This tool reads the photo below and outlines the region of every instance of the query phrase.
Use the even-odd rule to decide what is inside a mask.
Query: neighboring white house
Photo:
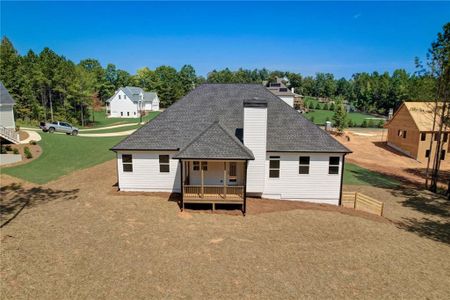
[[[16,126],[15,127],[15,122],[13,108],[15,102],[14,100],[5,87],[1,81],[0,83],[0,139],[7,140],[8,142],[17,143],[19,142],[18,136],[15,130]]]
[[[136,87],[132,87],[128,86],[126,87],[122,87],[118,90],[115,93],[111,98],[106,101],[106,106],[107,116],[113,117],[134,118],[139,117],[141,113],[143,114],[148,111],[159,111],[159,98],[155,92],[144,92],[142,88]]]
[[[350,151],[324,131],[285,104],[262,85],[242,84],[203,84],[175,103],[156,118],[112,148],[117,154],[118,186],[121,191],[175,192],[182,193],[181,207],[186,203],[211,203],[213,206],[218,203],[228,203],[241,204],[245,214],[246,196],[254,196],[275,199],[297,200],[338,205],[341,197],[343,168],[345,155]]]
[[[277,96],[290,106],[294,108],[294,100],[296,96],[300,96],[294,93],[294,89],[290,90],[283,82],[283,78],[278,78],[277,77],[276,82],[263,82],[263,83],[267,88],[270,91],[275,95]]]

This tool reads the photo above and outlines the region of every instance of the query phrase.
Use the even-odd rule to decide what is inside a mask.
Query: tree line
[[[91,58],[82,60],[77,64],[47,48],[38,53],[29,50],[25,55],[20,55],[7,37],[3,37],[0,47],[0,79],[4,84],[17,102],[16,109],[17,118],[28,120],[43,120],[60,119],[80,124],[89,118],[90,108],[96,105],[102,105],[120,87],[130,85],[140,87],[147,91],[157,91],[162,107],[168,107],[201,83],[256,83],[260,84],[264,81],[274,81],[277,77],[286,78],[288,87],[294,88],[296,93],[306,96],[335,99],[340,98],[352,103],[360,111],[387,114],[388,109],[398,107],[404,100],[433,100],[436,92],[436,77],[424,69],[420,62],[416,60],[417,71],[411,74],[400,68],[391,73],[356,73],[350,79],[342,78],[337,79],[331,73],[318,73],[314,76],[303,76],[298,73],[279,71],[271,71],[265,68],[250,70],[240,68],[234,71],[227,68],[222,70],[214,70],[207,74],[206,78],[197,75],[195,69],[190,65],[186,65],[178,70],[170,66],[160,66],[153,70],[147,67],[137,70],[136,74],[131,74],[110,63],[104,69],[98,60]]]

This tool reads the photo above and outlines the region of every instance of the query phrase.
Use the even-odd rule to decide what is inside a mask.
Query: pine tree
[[[336,129],[337,127],[338,132],[342,133],[343,131],[347,126],[347,113],[345,108],[341,100],[337,100],[335,112],[333,116],[333,124]]]

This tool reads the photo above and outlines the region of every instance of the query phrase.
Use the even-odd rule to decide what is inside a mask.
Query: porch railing
[[[244,200],[244,186],[234,186],[212,185],[203,185],[205,186],[197,185],[185,185],[184,188],[184,195],[183,195],[185,199],[210,200],[220,200],[218,201],[227,200]]]

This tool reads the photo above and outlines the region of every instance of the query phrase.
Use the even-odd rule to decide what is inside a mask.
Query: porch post
[[[183,167],[184,163],[181,159],[179,160],[181,167],[180,173],[181,175],[181,207],[181,211],[184,211],[184,174]]]
[[[200,163],[201,175],[201,197],[204,198],[204,173],[201,161]]]
[[[227,182],[226,178],[227,168],[227,162],[224,162],[224,175],[223,180],[224,188],[223,186],[224,190],[224,199],[226,199],[227,193]]]

